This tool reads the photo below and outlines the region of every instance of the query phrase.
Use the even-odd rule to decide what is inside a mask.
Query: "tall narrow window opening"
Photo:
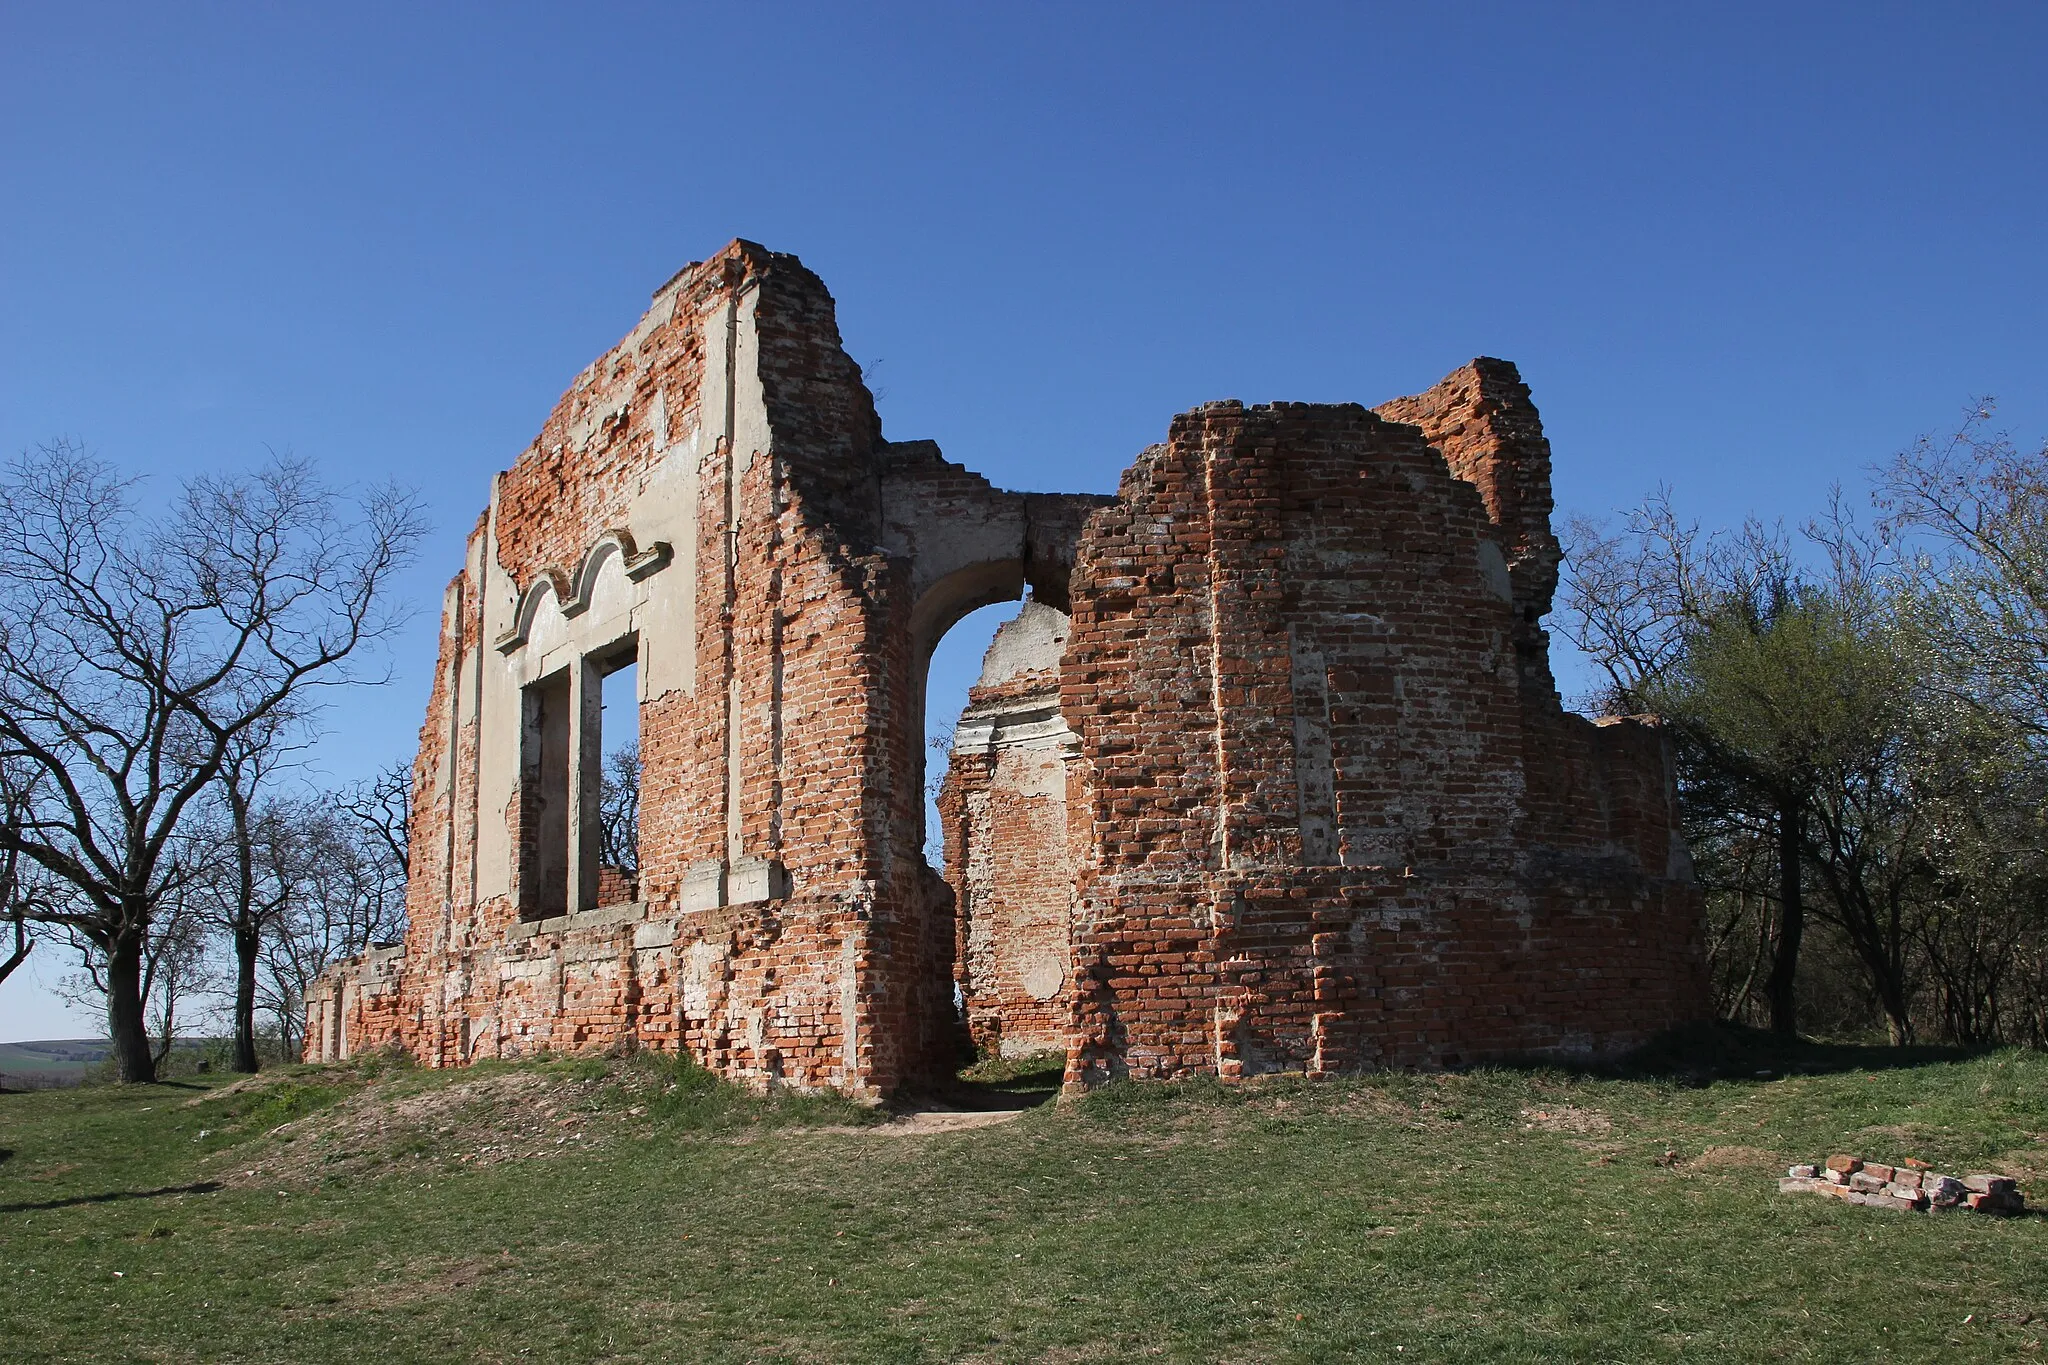
[[[520,910],[522,919],[540,919],[565,914],[569,907],[571,784],[571,669],[564,669],[525,688],[522,711],[520,806]]]
[[[628,903],[640,899],[639,808],[641,774],[637,650],[631,641],[608,657],[609,669],[601,672],[602,700],[598,752],[602,755],[597,780],[597,823],[595,844],[597,900],[599,906]]]

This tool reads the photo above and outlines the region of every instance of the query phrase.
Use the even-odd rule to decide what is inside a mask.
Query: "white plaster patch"
[[[1060,958],[1048,950],[1030,955],[1020,966],[1020,980],[1025,989],[1034,999],[1042,1001],[1051,999],[1058,995],[1066,977],[1066,965]]]
[[[1482,577],[1489,590],[1503,601],[1513,601],[1512,581],[1506,561],[1499,546],[1491,540],[1482,537],[1477,544],[1477,557]]]
[[[710,1016],[715,986],[723,987],[726,953],[722,946],[698,941],[685,950],[678,964],[678,995],[682,1013],[689,1017],[704,1019]]]

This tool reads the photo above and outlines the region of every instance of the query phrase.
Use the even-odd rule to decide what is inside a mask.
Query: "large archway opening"
[[[1072,739],[1059,711],[1059,669],[1068,629],[1067,614],[1038,600],[987,605],[968,613],[940,638],[930,657],[926,686],[925,858],[946,882],[953,904],[952,1002],[957,1026],[974,1047],[975,1076],[998,1083],[1026,1083],[1049,1093],[1063,1067],[1070,1027],[1073,893],[1076,869],[1067,793]]]

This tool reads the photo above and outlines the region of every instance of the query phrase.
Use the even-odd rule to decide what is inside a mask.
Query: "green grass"
[[[1057,1092],[1064,1080],[1065,1054],[1054,1052],[1038,1052],[1019,1057],[989,1057],[981,1059],[961,1072],[961,1077],[975,1087],[997,1096],[1027,1096]]]
[[[2036,1360],[2048,1320],[2048,1219],[1900,1215],[1774,1192],[1783,1164],[1840,1150],[1929,1160],[1945,1171],[2007,1168],[2048,1196],[2048,1057],[2011,1052],[1890,1067],[1888,1052],[1768,1051],[1724,1034],[1633,1077],[1502,1070],[1307,1083],[1119,1085],[988,1128],[904,1137],[845,1100],[749,1097],[684,1064],[567,1059],[435,1073],[372,1060],[331,1068],[289,1068],[227,1093],[217,1080],[127,1090],[104,1088],[0,1096],[0,1358],[25,1361],[679,1361]]]

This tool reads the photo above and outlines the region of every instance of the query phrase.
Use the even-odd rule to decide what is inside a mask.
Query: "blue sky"
[[[1104,490],[1177,411],[1217,397],[1375,402],[1422,388],[1476,353],[1518,361],[1555,445],[1559,512],[1623,508],[1661,482],[1703,523],[1811,514],[1827,493],[1988,392],[2023,438],[2046,432],[2048,152],[2039,93],[2048,7],[1335,5],[109,6],[0,6],[0,451],[66,434],[163,481],[292,449],[347,480],[401,479],[421,490],[437,529],[408,590],[423,608],[384,691],[335,707],[322,771],[346,780],[411,750],[431,669],[435,603],[495,472],[517,455],[575,372],[632,326],[652,288],[737,235],[800,254],[834,289],[849,351],[876,369],[888,434],[938,439],[949,454],[1012,488]],[[90,1032],[18,976],[0,989],[0,1039]],[[981,646],[956,632],[937,673],[956,690]]]

